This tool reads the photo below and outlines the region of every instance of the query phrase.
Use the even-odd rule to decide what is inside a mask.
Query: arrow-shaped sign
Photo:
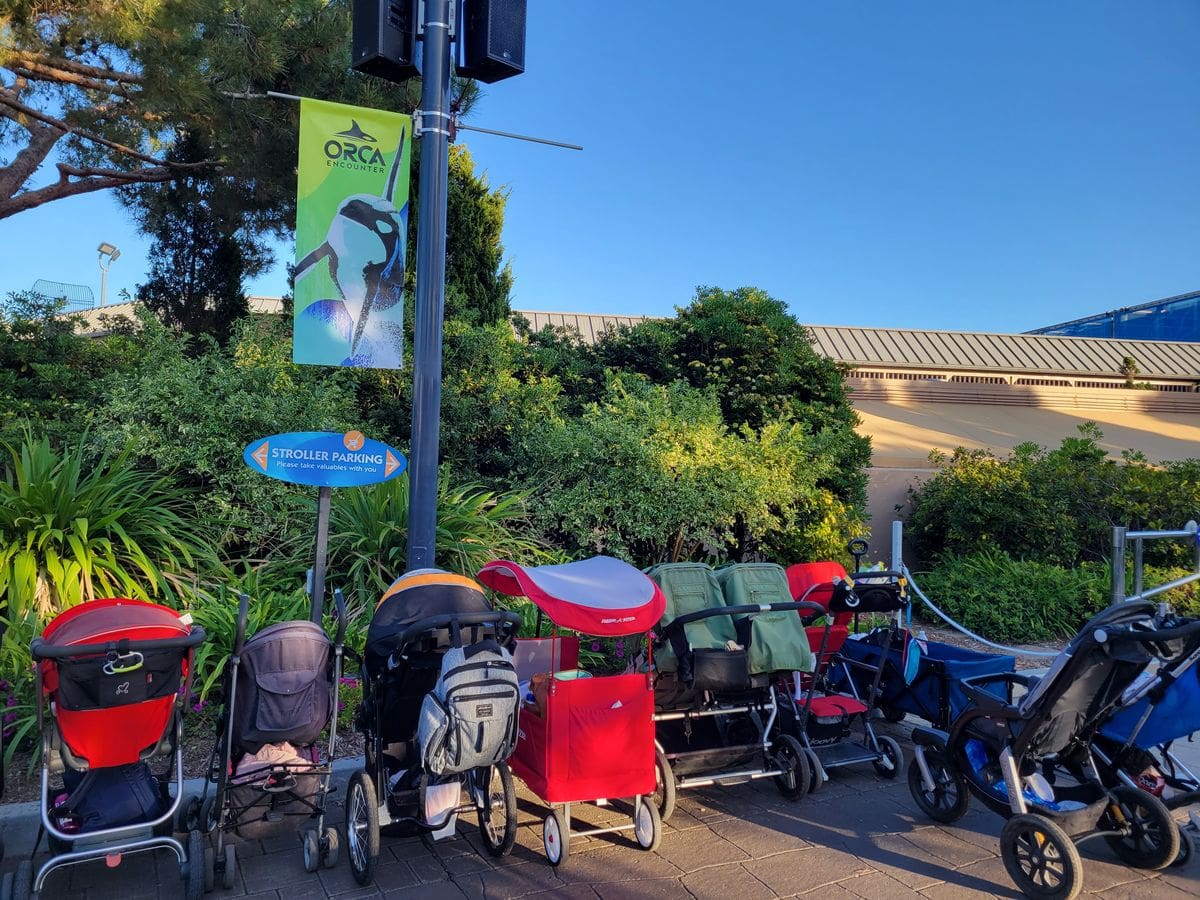
[[[400,462],[392,452],[389,449],[385,454],[385,460],[384,477],[387,478],[400,466]]]
[[[269,453],[269,442],[265,442],[250,455],[256,461],[265,473],[266,472]]]

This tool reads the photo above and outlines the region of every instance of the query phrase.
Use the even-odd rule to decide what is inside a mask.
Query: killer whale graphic
[[[329,225],[325,241],[302,259],[296,269],[295,280],[307,276],[323,260],[328,260],[330,276],[337,288],[346,313],[354,324],[349,351],[352,358],[358,348],[372,310],[389,307],[402,300],[408,203],[396,210],[394,200],[403,154],[406,131],[402,129],[394,159],[382,195],[357,194],[346,197],[340,204]],[[366,134],[353,119],[351,128],[338,135],[373,141],[374,137]]]
[[[371,143],[376,143],[377,139],[373,136],[362,130],[355,119],[351,119],[351,127],[347,130],[335,133],[335,136],[359,140]]]

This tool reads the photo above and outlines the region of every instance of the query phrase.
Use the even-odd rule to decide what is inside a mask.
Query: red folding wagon
[[[657,585],[632,566],[607,556],[567,564],[524,568],[508,561],[492,561],[479,572],[478,580],[501,594],[529,598],[538,608],[555,626],[551,638],[520,639],[514,656],[520,678],[529,680],[537,701],[522,703],[516,751],[509,761],[513,772],[550,808],[542,827],[547,861],[557,867],[568,861],[570,838],[633,830],[638,846],[653,851],[661,840],[662,824],[652,796],[655,790],[654,695],[650,671],[583,677],[573,668],[578,658],[578,637],[558,634],[559,627],[598,637],[624,637],[648,633],[662,616],[666,601]],[[571,805],[632,798],[631,823],[609,827],[571,830]]]

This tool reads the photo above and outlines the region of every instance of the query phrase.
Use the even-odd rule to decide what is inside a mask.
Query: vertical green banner
[[[408,227],[412,121],[407,115],[302,98],[301,105],[297,207],[293,359],[296,363],[377,368],[398,368],[402,365],[405,256]]]

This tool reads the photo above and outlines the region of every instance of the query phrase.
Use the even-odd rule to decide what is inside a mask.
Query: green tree
[[[147,282],[138,286],[137,297],[170,328],[195,335],[207,333],[223,344],[229,338],[234,322],[248,312],[242,279],[261,270],[264,255],[244,225],[240,202],[245,192],[237,189],[235,197],[228,197],[229,185],[186,173],[170,183],[143,191],[142,227],[154,238],[149,255],[150,272]],[[198,140],[189,135],[173,148],[168,158],[197,159],[206,155]]]

